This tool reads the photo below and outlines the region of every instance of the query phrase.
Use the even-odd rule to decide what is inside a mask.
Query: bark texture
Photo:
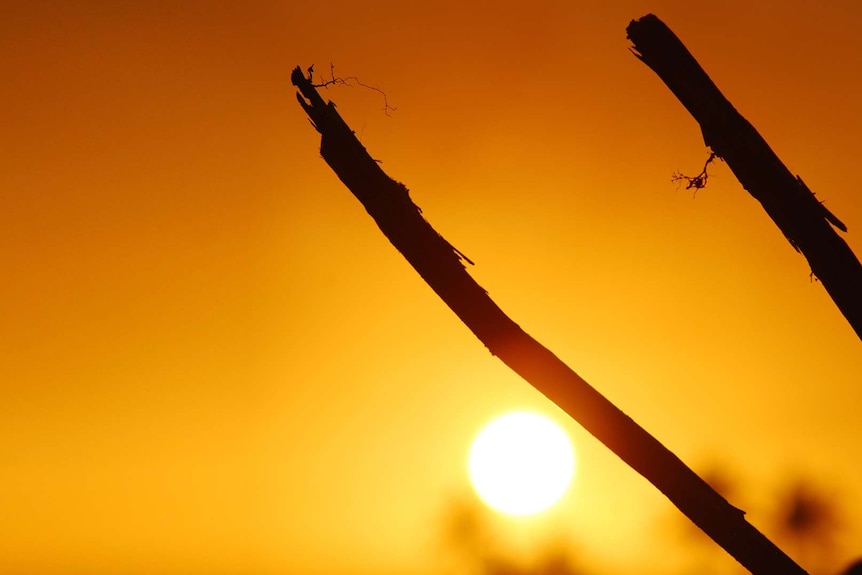
[[[834,228],[847,232],[846,226],[819,201],[799,176],[794,176],[781,161],[760,134],[728,101],[676,35],[655,15],[650,14],[631,22],[627,28],[628,38],[633,42],[635,55],[656,73],[700,125],[705,144],[720,158],[726,162],[744,188],[759,202],[793,247],[807,259],[812,272],[820,281],[858,336],[862,339],[862,265]]]
[[[466,271],[463,256],[433,229],[412,201],[405,186],[387,176],[358,140],[330,102],[324,102],[310,80],[298,66],[292,73],[292,82],[298,88],[297,99],[321,137],[320,154],[341,180],[363,205],[385,235],[429,285],[491,352],[577,421],[587,430],[660,490],[689,518],[753,573],[761,575],[806,573],[744,518],[744,512],[730,504],[657,440],[609,401],[552,353],[527,334],[496,305],[486,292]]]

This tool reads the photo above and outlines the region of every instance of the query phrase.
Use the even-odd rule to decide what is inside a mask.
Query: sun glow
[[[560,499],[568,487],[574,475],[575,463],[573,448],[564,431],[548,418],[534,413],[518,412],[501,416],[485,426],[473,441],[469,457],[469,475],[474,488],[481,499],[492,508],[510,515],[527,515],[537,513],[548,508]]]

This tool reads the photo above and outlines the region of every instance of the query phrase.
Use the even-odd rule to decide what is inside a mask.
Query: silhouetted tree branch
[[[725,161],[743,186],[760,203],[794,248],[805,256],[813,274],[818,278],[859,337],[862,338],[862,267],[853,252],[832,226],[846,232],[846,226],[819,201],[799,176],[794,176],[784,165],[758,132],[728,101],[675,34],[655,15],[650,14],[631,22],[627,28],[628,37],[634,44],[633,53],[658,75],[700,125],[705,143],[717,157]],[[706,181],[694,180],[695,188]]]
[[[405,186],[389,177],[372,158],[337,112],[333,103],[324,101],[299,67],[292,72],[292,82],[298,88],[297,99],[321,137],[320,153],[329,166],[364,206],[384,234],[431,287],[490,351],[573,418],[668,497],[678,508],[749,570],[758,575],[801,574],[805,572],[762,534],[745,520],[743,511],[731,505],[679,459],[548,350],[527,334],[499,308],[486,292],[467,272],[458,254],[421,215],[421,210],[413,203]]]
[[[389,104],[387,95],[383,90],[375,86],[363,83],[355,76],[350,76],[346,77],[336,76],[334,72],[335,65],[330,62],[330,78],[318,83],[314,82],[314,65],[312,64],[307,70],[307,80],[316,88],[327,88],[333,85],[340,85],[350,87],[355,85],[378,92],[383,98],[384,105],[383,110],[388,117],[391,111],[396,111],[397,109]]]

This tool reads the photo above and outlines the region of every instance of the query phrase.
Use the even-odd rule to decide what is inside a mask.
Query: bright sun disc
[[[574,474],[575,466],[573,448],[565,432],[548,418],[533,413],[517,412],[499,417],[484,427],[473,442],[469,457],[469,473],[471,481],[480,498],[491,507],[509,515],[525,515],[537,513],[550,507],[564,494]]]

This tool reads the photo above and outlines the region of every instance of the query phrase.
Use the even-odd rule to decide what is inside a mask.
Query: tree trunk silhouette
[[[650,14],[631,22],[627,28],[628,38],[633,42],[635,55],[658,75],[700,125],[705,143],[715,155],[725,161],[743,186],[762,206],[794,248],[805,256],[813,273],[820,281],[858,336],[862,339],[862,266],[848,245],[836,232],[833,225],[846,233],[845,225],[819,201],[799,176],[793,176],[754,127],[742,116],[724,96],[675,34],[655,15]]]
[[[321,137],[320,153],[339,178],[364,206],[384,234],[429,285],[492,353],[562,409],[662,492],[690,519],[749,570],[757,575],[800,574],[806,573],[745,519],[743,511],[732,506],[663,445],[597,391],[552,353],[527,334],[497,306],[484,289],[467,273],[460,253],[432,228],[412,201],[405,186],[387,176],[336,111],[334,103],[325,103],[308,77],[297,67],[290,78],[298,90],[297,99]]]

